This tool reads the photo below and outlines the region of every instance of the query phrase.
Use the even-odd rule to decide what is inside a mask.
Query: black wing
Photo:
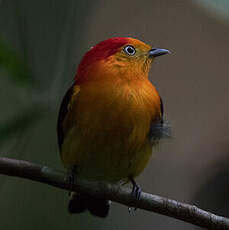
[[[164,108],[163,103],[161,97],[160,99],[160,105],[161,115],[160,120],[152,122],[150,129],[150,138],[152,141],[161,139],[162,138],[167,138],[171,136],[171,128],[169,122],[164,119]]]
[[[161,117],[161,123],[163,123],[164,119],[164,108],[162,99],[160,97],[160,103]]]
[[[61,104],[58,117],[57,125],[57,129],[58,141],[59,148],[60,150],[63,142],[64,135],[63,128],[63,122],[67,114],[68,110],[68,106],[72,96],[73,92],[73,86],[69,88],[64,97]]]

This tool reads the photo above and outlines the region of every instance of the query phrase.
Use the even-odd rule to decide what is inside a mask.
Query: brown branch
[[[77,183],[71,190],[89,194],[98,198],[105,198],[131,207],[135,207],[165,215],[208,229],[221,230],[229,230],[229,219],[224,217],[218,216],[200,209],[194,206],[158,196],[146,193],[141,194],[140,200],[135,200],[131,194],[130,189],[123,187],[95,182],[89,182],[78,178]],[[0,158],[0,174],[19,177],[41,182],[63,189],[69,190],[69,186],[66,173],[44,166],[25,161],[7,158]]]

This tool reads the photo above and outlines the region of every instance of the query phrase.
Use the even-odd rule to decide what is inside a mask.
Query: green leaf
[[[10,75],[15,82],[25,86],[32,83],[32,79],[31,72],[28,67],[24,62],[20,56],[3,42],[4,41],[0,39],[0,69],[1,67],[3,68],[7,71],[8,71]]]

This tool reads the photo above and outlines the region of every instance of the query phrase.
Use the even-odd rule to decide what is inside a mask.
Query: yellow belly
[[[152,147],[148,135],[152,120],[158,118],[161,109],[157,106],[159,98],[158,94],[154,92],[155,89],[149,85],[151,91],[149,92],[144,90],[135,92],[129,90],[129,87],[119,90],[120,94],[116,93],[117,89],[110,87],[103,88],[100,86],[98,91],[94,90],[95,86],[93,84],[93,90],[89,86],[81,91],[72,105],[72,110],[65,122],[67,130],[62,147],[62,157],[65,167],[69,168],[75,166],[77,167],[78,175],[90,180],[98,180],[112,182],[114,183],[131,177],[135,177],[141,173],[146,166],[150,158],[152,151]],[[93,95],[89,94],[93,92]]]
[[[119,140],[112,137],[110,135],[102,137],[100,134],[88,142],[81,137],[77,136],[79,130],[73,129],[69,134],[68,138],[64,143],[63,148],[65,153],[63,155],[63,160],[67,168],[74,166],[77,166],[77,173],[84,178],[91,180],[99,180],[113,182],[117,182],[126,179],[130,177],[135,177],[141,173],[146,166],[150,158],[152,150],[151,144],[147,141],[141,146],[137,148],[128,148],[124,142],[129,140]],[[72,140],[76,140],[73,142]]]

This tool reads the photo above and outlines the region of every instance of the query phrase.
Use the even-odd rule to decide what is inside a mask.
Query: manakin
[[[148,163],[152,153],[153,146],[157,145],[160,139],[167,135],[168,129],[167,123],[163,121],[163,107],[162,100],[156,89],[149,80],[148,76],[151,64],[156,57],[169,53],[169,51],[165,49],[154,48],[136,39],[125,37],[115,37],[101,42],[90,49],[83,57],[78,67],[74,82],[65,95],[60,108],[58,120],[58,140],[61,158],[64,165],[68,170],[73,170],[76,175],[85,179],[113,183],[126,182],[131,181],[133,185],[133,192],[138,199],[141,191],[133,179],[142,172]],[[106,200],[99,200],[87,195],[74,193],[71,197],[68,210],[72,213],[79,213],[89,210],[92,214],[102,217],[106,217],[109,210],[109,202]]]

